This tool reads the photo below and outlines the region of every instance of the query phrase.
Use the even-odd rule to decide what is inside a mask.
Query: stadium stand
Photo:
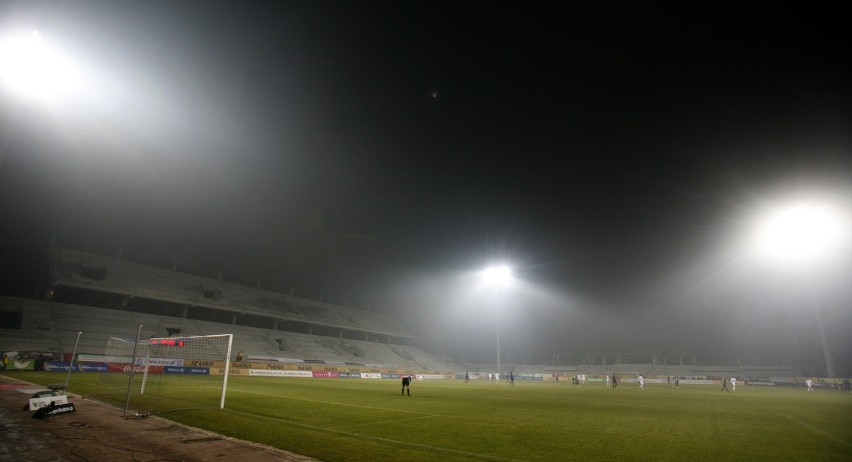
[[[336,363],[349,363],[374,364],[421,369],[432,367],[448,370],[451,364],[430,356],[418,348],[410,346],[396,346],[360,340],[345,339],[196,320],[154,315],[129,311],[68,304],[41,300],[0,297],[0,307],[21,309],[24,315],[21,328],[2,328],[2,349],[7,350],[36,350],[56,353],[73,351],[78,332],[82,332],[77,352],[81,353],[102,354],[109,337],[135,338],[139,324],[143,325],[141,338],[164,337],[172,333],[183,335],[207,335],[225,333],[234,333],[233,351],[244,351],[249,356],[255,356]]]
[[[331,337],[128,311],[60,303],[54,301],[0,297],[0,312],[21,313],[19,326],[0,328],[0,350],[7,351],[27,350],[57,353],[71,353],[77,338],[77,332],[82,332],[77,353],[102,354],[109,337],[135,338],[139,324],[143,325],[142,338],[167,336],[171,333],[186,335],[234,334],[233,352],[242,351],[249,356],[332,364],[356,364],[384,366],[418,370],[489,373],[494,371],[495,364],[455,363],[446,357],[429,353],[415,346]],[[601,375],[615,373],[626,376],[641,374],[648,376],[761,376],[790,377],[803,375],[798,368],[785,366],[721,366],[691,365],[675,366],[643,364],[585,365],[567,365],[553,366],[529,364],[504,364],[504,372],[512,370],[517,374],[559,374],[563,376],[578,374]]]
[[[243,286],[170,270],[153,267],[79,251],[56,247],[51,254],[49,297],[56,301],[161,314],[177,317],[206,320],[271,329],[326,335],[333,332],[339,337],[366,340],[380,339],[385,342],[405,344],[415,338],[393,319],[376,313]]]
[[[419,363],[413,355],[399,355],[387,344],[408,345],[416,339],[394,320],[380,314],[253,288],[81,251],[55,247],[51,251],[48,286],[44,288],[45,300],[0,297],[0,313],[2,317],[0,349],[69,353],[73,350],[78,332],[82,332],[77,349],[79,353],[101,354],[109,337],[135,338],[138,326],[142,324],[141,338],[228,333],[234,333],[234,352],[241,351],[250,356],[336,363],[367,363],[384,362],[402,367],[413,367]]]
[[[109,337],[135,338],[138,326],[142,324],[141,338],[234,333],[233,355],[239,350],[249,357],[334,364],[378,365],[416,370],[491,373],[495,364],[458,364],[445,356],[428,353],[413,344],[416,338],[394,320],[378,313],[312,300],[123,260],[54,246],[51,253],[48,285],[44,288],[45,300],[0,297],[0,350],[71,353],[79,332],[83,332],[77,348],[78,353],[102,354]],[[512,370],[520,374],[596,374],[710,376],[800,376],[802,371],[794,367],[776,366],[704,365],[695,362],[677,365],[659,364],[655,358],[651,364],[593,364],[585,360],[575,365],[504,365],[502,373]],[[645,352],[650,359],[654,352]]]

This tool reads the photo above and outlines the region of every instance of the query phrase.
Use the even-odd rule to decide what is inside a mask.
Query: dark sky
[[[126,258],[167,266],[174,257],[189,271],[274,289],[393,313],[426,339],[450,353],[486,354],[494,345],[491,301],[472,293],[464,275],[493,261],[510,260],[525,288],[502,300],[506,349],[522,359],[624,349],[717,352],[721,357],[733,350],[820,358],[810,294],[816,292],[834,336],[835,357],[848,356],[852,305],[850,249],[838,249],[835,261],[803,275],[783,274],[744,255],[743,239],[760,214],[791,199],[827,201],[848,216],[852,201],[852,38],[842,9],[829,2],[754,4],[747,2],[595,2],[594,6],[545,2],[223,2],[10,2],[0,4],[0,32],[35,30],[79,65],[82,85],[49,101],[32,103],[3,88],[4,159],[0,168],[4,293],[28,295],[31,276],[51,234],[65,245],[111,254],[122,248]]]

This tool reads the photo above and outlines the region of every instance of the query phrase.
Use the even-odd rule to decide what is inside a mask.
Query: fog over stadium
[[[702,361],[792,363],[817,371],[825,368],[824,353],[832,355],[837,377],[852,375],[852,91],[852,39],[840,6],[824,2],[795,5],[705,4],[622,2],[588,5],[487,1],[449,2],[209,2],[205,1],[71,2],[6,1],[0,4],[0,250],[2,295],[32,296],[50,242],[167,268],[176,259],[186,271],[229,281],[386,313],[417,334],[424,349],[479,361],[493,361],[498,308],[504,363],[575,363],[600,354],[693,356]],[[782,240],[780,255],[767,252],[758,236],[765,220],[793,205],[814,214],[782,223],[781,228],[822,249],[799,259],[793,244]],[[477,273],[495,263],[511,264],[515,282],[500,292],[482,286]],[[35,41],[39,49],[18,53],[18,45]]]

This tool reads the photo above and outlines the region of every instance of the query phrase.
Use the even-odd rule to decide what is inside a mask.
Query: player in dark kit
[[[402,395],[404,396],[406,395],[406,391],[408,392],[408,396],[410,396],[410,389],[411,377],[409,376],[404,376],[402,379]]]
[[[721,383],[722,387],[721,391],[725,392],[729,392],[728,388],[727,387],[727,380],[724,376],[721,380]]]

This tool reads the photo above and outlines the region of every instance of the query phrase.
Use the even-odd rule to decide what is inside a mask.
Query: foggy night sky
[[[822,361],[811,301],[821,304],[837,362],[851,372],[852,252],[844,246],[827,262],[807,271],[786,271],[746,254],[746,238],[759,215],[790,200],[817,198],[852,216],[852,39],[843,9],[831,3],[753,5],[747,2],[606,2],[593,5],[483,1],[448,2],[266,1],[14,2],[0,4],[0,33],[34,30],[76,59],[88,82],[76,93],[48,104],[28,102],[3,89],[0,122],[7,145],[0,169],[0,206],[4,295],[29,296],[51,234],[63,245],[113,255],[121,248],[126,259],[168,267],[176,256],[187,271],[238,282],[359,307],[368,306],[398,318],[432,348],[452,354],[487,355],[494,345],[493,295],[474,291],[468,274],[494,261],[511,261],[524,284],[501,301],[504,350],[519,360],[580,356],[586,351],[647,350],[698,351],[709,356],[744,351]]]

